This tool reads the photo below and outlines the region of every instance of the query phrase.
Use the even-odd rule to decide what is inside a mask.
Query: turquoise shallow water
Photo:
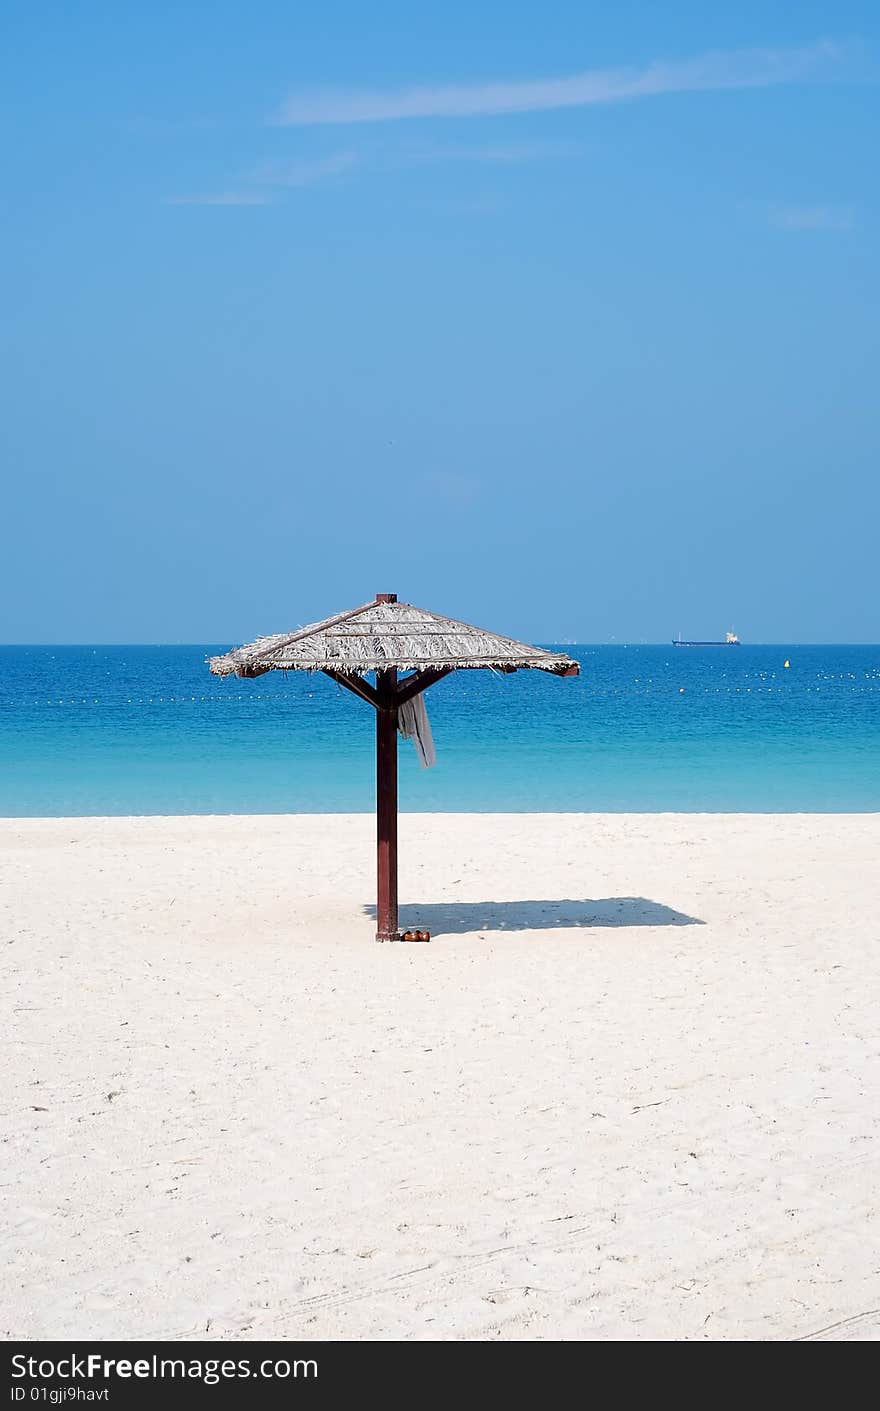
[[[422,771],[411,746],[401,741],[401,808],[416,811],[872,811],[880,809],[880,646],[768,646],[690,649],[654,646],[565,647],[582,663],[579,679],[556,679],[534,671],[499,678],[484,671],[457,673],[430,690],[427,699],[438,750],[437,768]],[[370,811],[373,806],[373,711],[322,676],[270,674],[250,683],[210,677],[203,658],[229,644],[213,646],[0,647],[0,814],[5,816]]]

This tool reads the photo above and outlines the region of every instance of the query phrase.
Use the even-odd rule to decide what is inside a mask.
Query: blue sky
[[[237,641],[323,616],[389,589],[419,604],[538,640],[651,640],[737,628],[748,640],[878,641],[878,12],[875,4],[499,3],[146,4],[7,1],[4,10],[2,429],[6,503],[0,641]]]

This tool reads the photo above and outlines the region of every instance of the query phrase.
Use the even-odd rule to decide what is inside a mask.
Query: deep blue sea
[[[581,662],[581,677],[561,680],[533,670],[503,677],[484,671],[457,672],[426,694],[439,757],[435,769],[420,769],[411,744],[400,742],[400,807],[414,811],[880,811],[880,646],[753,646],[681,649],[658,645],[564,647]],[[0,813],[4,816],[372,811],[374,720],[372,709],[321,675],[272,673],[250,682],[213,678],[204,657],[228,646],[0,647]]]

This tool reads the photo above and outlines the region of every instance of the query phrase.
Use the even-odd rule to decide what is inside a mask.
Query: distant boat
[[[725,640],[721,641],[697,641],[683,640],[680,631],[676,640],[674,638],[672,644],[677,647],[737,646],[741,644],[740,639],[736,633],[728,630]]]

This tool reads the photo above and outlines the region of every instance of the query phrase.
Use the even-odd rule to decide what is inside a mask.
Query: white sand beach
[[[433,930],[430,946],[373,943],[373,818],[366,816],[0,820],[4,1043],[0,1328],[6,1337],[128,1339],[870,1340],[880,1337],[880,1215],[877,1202],[880,1069],[880,815],[402,815],[401,919]]]

